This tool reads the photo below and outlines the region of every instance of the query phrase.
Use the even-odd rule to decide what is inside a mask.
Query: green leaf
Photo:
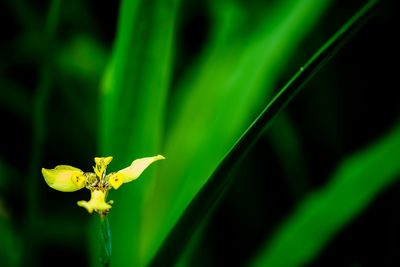
[[[164,121],[166,100],[171,75],[176,15],[179,1],[165,1],[161,0],[147,1],[136,1],[122,0],[120,7],[117,34],[109,64],[103,78],[100,100],[101,104],[100,111],[99,139],[100,151],[101,155],[112,155],[114,160],[110,167],[118,170],[129,165],[134,159],[161,154],[161,139],[164,128]],[[110,224],[113,237],[113,253],[111,261],[112,266],[137,266],[143,252],[141,246],[142,236],[141,223],[143,208],[143,199],[154,182],[154,167],[150,167],[136,183],[123,186],[116,194],[111,193],[110,197],[114,200],[115,204],[110,215]],[[94,247],[98,241],[94,240]]]
[[[316,256],[338,231],[364,210],[375,197],[392,183],[393,183],[400,173],[400,159],[397,154],[400,149],[400,125],[397,125],[390,133],[383,137],[374,144],[354,154],[340,164],[327,185],[311,194],[297,207],[272,238],[260,251],[254,262],[253,266],[301,266],[307,263]]]
[[[9,190],[12,188],[11,184],[13,181],[12,177],[16,177],[16,171],[12,169],[0,159],[0,234],[1,238],[0,247],[0,258],[3,266],[20,266],[21,262],[22,247],[21,246],[21,238],[15,230],[13,226],[13,222],[9,208],[2,194],[3,191]]]
[[[168,160],[160,167],[160,176],[149,200],[144,218],[145,251],[149,254],[145,260],[146,265],[188,206],[190,202],[201,189],[240,136],[259,112],[270,97],[276,81],[288,60],[299,44],[316,23],[328,5],[327,1],[305,1],[290,0],[277,2],[273,10],[265,8],[261,21],[255,24],[242,25],[247,21],[243,18],[250,15],[235,1],[220,1],[212,2],[216,24],[211,34],[210,39],[198,61],[183,79],[178,88],[179,93],[172,101],[164,153]]]
[[[300,141],[295,128],[287,113],[284,110],[275,120],[269,129],[265,134],[265,137],[268,138],[269,142],[276,152],[277,157],[282,165],[282,168],[288,178],[291,194],[296,199],[301,198],[308,190],[310,186],[307,177],[308,177],[308,173],[306,161],[304,158],[304,153],[305,151]]]
[[[0,93],[0,104],[1,106],[17,115],[21,120],[28,123],[30,118],[30,111],[32,106],[29,100],[29,96],[19,84],[4,78],[0,78],[0,86],[2,89]]]
[[[152,262],[152,266],[173,265],[180,256],[181,251],[183,251],[191,235],[199,224],[209,215],[222,197],[231,182],[232,175],[238,162],[245,156],[250,147],[254,144],[276,116],[296,94],[336,53],[353,35],[364,23],[375,6],[373,1],[353,17],[331,38],[327,41],[278,93],[231,149],[206,184],[196,196],[172,230]]]

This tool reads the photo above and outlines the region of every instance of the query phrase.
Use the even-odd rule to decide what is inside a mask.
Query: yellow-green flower
[[[96,157],[95,160],[94,172],[84,172],[77,168],[67,165],[59,165],[52,169],[48,169],[42,168],[42,173],[47,184],[53,189],[64,192],[71,192],[79,190],[85,187],[91,191],[91,199],[88,201],[78,201],[78,205],[85,208],[90,214],[94,211],[102,215],[107,214],[111,208],[112,201],[105,202],[108,192],[108,190],[112,188],[117,189],[124,183],[130,182],[138,178],[147,167],[154,162],[159,160],[166,159],[162,156],[157,154],[157,156],[138,159],[133,161],[130,166],[119,171],[108,174],[106,174],[106,168],[113,158],[111,157]]]

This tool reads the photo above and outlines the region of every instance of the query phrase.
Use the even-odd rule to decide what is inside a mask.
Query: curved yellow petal
[[[59,191],[66,192],[72,192],[84,188],[86,179],[83,173],[80,169],[70,166],[66,165],[60,165],[52,169],[48,169],[42,168],[42,173],[45,180],[48,185],[52,188]]]
[[[95,162],[95,166],[93,168],[97,176],[100,178],[103,176],[103,172],[104,172],[111,161],[112,161],[113,157],[109,156],[110,157],[96,157],[94,158]]]
[[[115,172],[108,175],[108,181],[111,186],[115,189],[117,189],[121,186],[125,179],[123,174],[116,172]]]
[[[68,170],[77,171],[81,171],[81,170],[75,167],[68,165],[58,165],[53,169],[62,170]]]
[[[94,211],[99,212],[97,213],[106,212],[113,207],[109,204],[105,202],[106,194],[104,191],[99,190],[95,190],[91,192],[91,199],[88,201],[79,201],[77,202],[78,206],[85,208],[90,214]]]
[[[94,158],[96,165],[103,165],[101,166],[106,165],[104,166],[110,165],[108,164],[112,161],[113,157],[111,156],[107,157],[96,157]]]
[[[137,179],[146,168],[151,164],[156,161],[165,159],[165,157],[161,155],[159,155],[152,157],[148,157],[135,160],[134,160],[130,166],[121,170],[117,172],[123,179],[123,182],[126,183],[131,181]]]

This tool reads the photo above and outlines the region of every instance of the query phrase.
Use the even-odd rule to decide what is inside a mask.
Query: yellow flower
[[[93,211],[94,210],[100,213],[107,212],[111,207],[110,202],[110,204],[105,202],[106,194],[106,192],[99,190],[94,190],[92,191],[91,192],[91,197],[90,201],[78,201],[77,203],[78,205],[87,209],[89,213],[92,213]]]
[[[102,215],[107,214],[111,208],[112,201],[106,202],[106,199],[108,192],[111,188],[117,189],[124,183],[130,182],[138,178],[147,167],[154,162],[159,160],[166,159],[162,156],[157,154],[157,156],[138,159],[133,161],[130,166],[119,171],[108,174],[106,174],[106,169],[113,158],[111,157],[95,157],[94,173],[90,172],[86,172],[74,167],[66,165],[59,165],[52,169],[48,169],[42,168],[42,174],[47,184],[53,189],[64,192],[71,192],[79,190],[85,187],[91,191],[91,199],[88,201],[78,201],[78,205],[85,208],[90,214],[94,211]]]

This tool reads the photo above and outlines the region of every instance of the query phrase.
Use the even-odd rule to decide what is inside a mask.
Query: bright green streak
[[[100,135],[99,142],[101,155],[111,155],[115,158],[110,167],[116,169],[129,166],[133,159],[161,154],[161,137],[163,132],[165,111],[165,102],[169,86],[170,74],[172,66],[171,60],[172,56],[176,14],[178,1],[133,1],[125,0],[121,2],[117,34],[109,65],[104,77],[102,88],[100,118]],[[142,224],[143,200],[154,182],[154,174],[150,169],[135,183],[120,189],[116,192],[112,192],[109,198],[115,201],[110,219],[110,223],[113,243],[113,252],[111,260],[111,266],[138,266],[145,252],[140,245],[143,237]],[[98,245],[95,239],[93,246]]]
[[[389,135],[381,140],[376,144],[357,154],[342,164],[333,176],[329,185],[313,194],[305,200],[277,233],[275,237],[263,248],[254,262],[254,266],[300,266],[307,263],[319,252],[332,236],[363,209],[373,198],[377,194],[394,179],[400,170],[400,161],[396,155],[400,147],[400,127]],[[358,21],[365,17],[378,1],[371,1],[345,24],[308,62],[305,67],[312,62],[335,42]]]
[[[148,240],[145,246],[150,254],[146,261],[148,261],[196,194],[203,186],[224,157],[267,101],[272,92],[278,75],[300,42],[316,22],[327,5],[327,1],[291,1],[279,2],[273,13],[266,12],[265,17],[260,24],[253,27],[254,31],[245,33],[241,32],[243,10],[232,1],[214,2],[217,22],[211,39],[197,63],[180,84],[182,94],[175,98],[172,107],[172,117],[167,134],[165,152],[167,160],[162,166],[153,197],[149,201],[144,219],[144,234]]]
[[[149,262],[166,236],[189,203],[204,184],[229,150],[261,109],[272,92],[276,79],[305,35],[310,31],[327,5],[328,1],[306,0],[289,0],[279,3],[272,14],[267,12],[259,25],[252,25],[253,31],[243,32],[242,18],[246,16],[241,7],[230,1],[213,2],[217,21],[210,40],[198,61],[181,80],[179,91],[183,93],[172,99],[172,105],[166,109],[165,103],[172,66],[171,62],[177,3],[162,1],[126,1],[121,4],[117,36],[110,63],[104,77],[102,88],[100,119],[100,138],[101,156],[113,156],[114,160],[110,168],[118,169],[127,166],[135,158],[163,154],[167,159],[156,174],[150,170],[134,184],[122,188],[108,197],[115,201],[110,219],[113,242],[112,266],[142,266]],[[163,137],[165,116],[170,119],[164,141]],[[166,148],[161,149],[162,142]]]
[[[397,154],[400,149],[400,126],[398,125],[394,130],[374,144],[355,154],[343,162],[333,175],[329,184],[312,194],[300,204],[279,230],[273,238],[261,252],[255,262],[254,266],[301,266],[311,260],[335,234],[356,216],[375,198],[378,193],[391,184],[400,172],[400,159]]]

